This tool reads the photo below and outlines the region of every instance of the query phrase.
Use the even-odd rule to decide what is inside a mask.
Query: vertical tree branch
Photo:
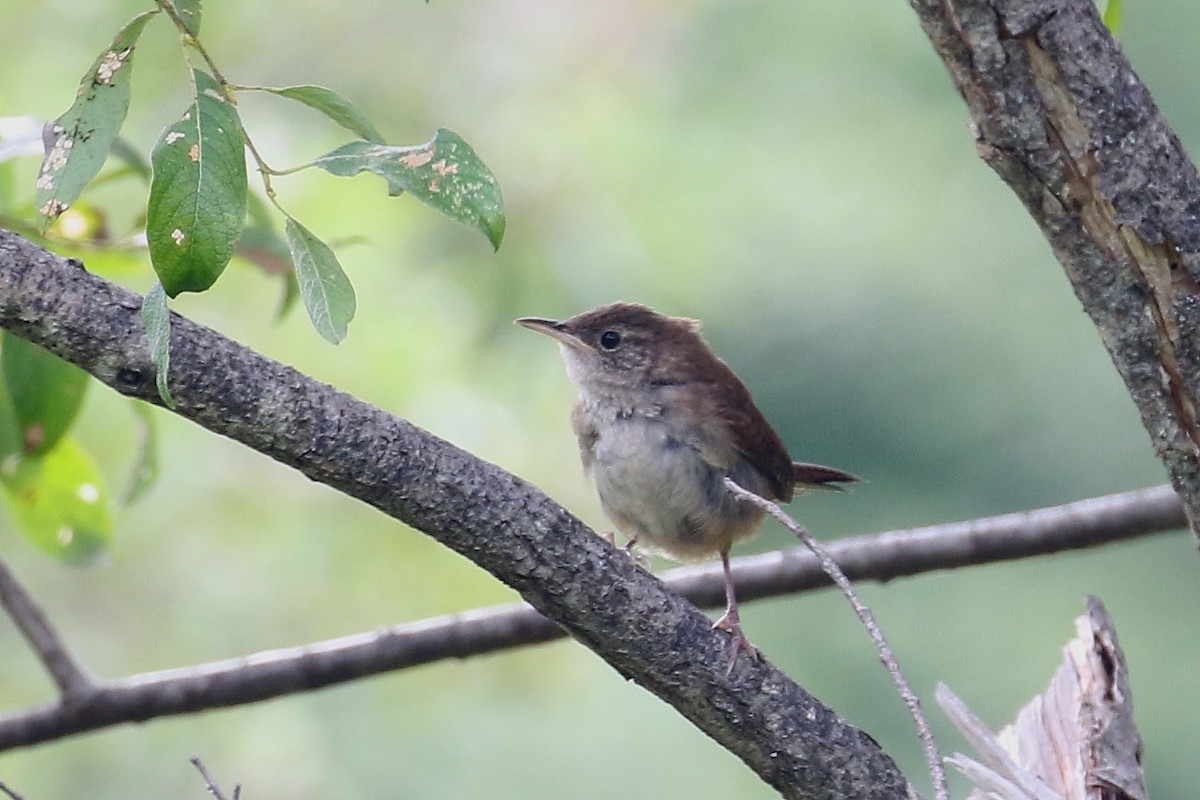
[[[1197,420],[1197,397],[1200,392],[1200,178],[1151,98],[1100,19],[1092,0],[909,0],[974,118],[979,154],[1016,193],[1041,228],[1101,336],[1184,503],[1193,531],[1200,532],[1200,430]]]

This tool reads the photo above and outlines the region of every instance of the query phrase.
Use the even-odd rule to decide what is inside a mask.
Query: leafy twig
[[[173,4],[164,0],[157,0],[157,5],[171,20],[180,33],[185,45],[195,50],[201,57],[210,73],[221,88],[222,94],[227,102],[235,105],[234,85],[228,81],[206,49],[199,37],[191,32]],[[243,126],[241,133],[246,147],[254,160],[261,177],[266,195],[274,201],[275,193],[270,181],[271,175],[282,174],[267,164]]]

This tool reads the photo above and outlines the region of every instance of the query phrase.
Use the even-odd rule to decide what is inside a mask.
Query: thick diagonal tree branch
[[[562,638],[566,633],[525,603],[514,603],[389,627],[385,629],[198,665],[94,683],[86,714],[69,700],[0,715],[0,751],[118,724],[258,701],[451,658],[462,658]],[[1170,487],[1163,486],[1001,516],[841,539],[828,544],[828,550],[847,575],[857,580],[887,580],[928,571],[988,563],[1104,544],[1184,527],[1185,521],[1178,498]],[[811,551],[800,547],[734,559],[739,596],[746,600],[818,588],[830,581]],[[678,568],[661,575],[665,585],[702,607],[719,607],[725,603],[723,575],[719,564]]]
[[[846,723],[764,659],[741,658],[727,677],[724,637],[699,610],[589,531],[583,524],[527,483],[408,423],[264,357],[178,315],[172,315],[170,390],[179,415],[246,445],[417,528],[489,571],[626,676],[653,692],[730,751],[787,798],[903,798],[910,794],[906,779],[872,739]],[[0,326],[59,355],[124,394],[158,403],[139,314],[140,298],[8,232],[0,232]],[[86,714],[86,698],[75,706]]]
[[[1200,176],[1100,18],[1093,0],[909,0],[974,118],[979,154],[1015,192],[1044,233],[1105,344],[1182,499],[1194,532],[1200,533],[1200,426],[1197,422],[1197,399],[1200,395]]]

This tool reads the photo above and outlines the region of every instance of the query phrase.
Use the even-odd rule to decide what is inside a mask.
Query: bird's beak
[[[575,335],[567,330],[562,322],[541,318],[527,317],[515,320],[514,324],[548,336],[569,347],[582,352],[592,352],[593,348]]]

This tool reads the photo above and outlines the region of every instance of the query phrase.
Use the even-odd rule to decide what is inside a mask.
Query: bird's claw
[[[746,652],[756,663],[760,658],[760,652],[746,637],[740,623],[740,617],[736,608],[729,609],[717,620],[713,624],[713,628],[727,631],[731,637],[728,648],[728,659],[726,671],[726,677],[731,673],[739,652]]]
[[[620,548],[635,565],[645,570],[649,571],[651,563],[649,556],[634,549],[634,542],[630,540],[624,547]]]
[[[645,570],[649,571],[650,567],[650,560],[648,556],[635,550],[635,545],[638,539],[634,538],[628,541],[625,545],[618,548],[637,566]],[[617,547],[615,533],[609,529],[598,534],[607,542],[615,547]]]

